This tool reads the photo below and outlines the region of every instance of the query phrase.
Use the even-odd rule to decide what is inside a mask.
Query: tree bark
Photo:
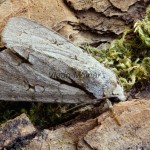
[[[75,0],[59,0],[55,1],[51,0],[47,0],[43,1],[39,0],[35,1],[34,0],[30,1],[20,0],[21,1],[15,0],[12,1],[8,0],[4,0],[0,5],[0,31],[2,29],[9,18],[13,16],[20,16],[32,19],[48,27],[52,28],[56,31],[60,33],[67,38],[75,43],[80,44],[85,44],[85,43],[97,45],[111,41],[122,33],[127,26],[133,25],[133,22],[139,19],[142,19],[145,13],[145,9],[147,4],[145,0],[132,0],[130,1],[126,0],[122,1],[114,0],[103,0],[99,1],[95,0],[81,0],[83,1]]]
[[[46,129],[42,131],[37,131],[30,122],[28,118],[24,114],[2,125],[0,129],[2,135],[0,137],[1,140],[0,145],[0,149],[5,147],[11,150],[13,143],[13,149],[20,149],[22,148],[30,150],[34,149],[39,150],[43,149],[46,150],[63,150],[61,149],[70,150],[118,150],[131,149],[135,150],[140,149],[148,150],[150,146],[150,122],[149,118],[150,114],[150,101],[148,100],[141,99],[137,100],[129,101],[125,102],[121,102],[115,105],[114,109],[118,118],[121,122],[121,127],[117,124],[109,111],[106,112],[96,118],[81,122],[76,123],[68,127],[62,126],[54,130],[50,130]],[[39,133],[34,137],[28,135],[36,133],[35,131]],[[6,137],[8,139],[5,141]],[[16,140],[20,138],[17,142]]]

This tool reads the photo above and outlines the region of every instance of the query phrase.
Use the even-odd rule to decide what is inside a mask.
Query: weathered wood
[[[8,49],[0,52],[0,100],[22,101],[31,101],[54,102],[76,103],[83,102],[94,102],[94,99],[100,99],[110,97],[117,97],[121,100],[124,100],[125,98],[122,87],[117,84],[117,80],[115,74],[110,70],[106,68],[91,56],[78,47],[75,46],[65,39],[53,31],[41,25],[29,20],[24,18],[14,17],[9,20],[7,24],[2,33],[2,39]]]
[[[90,29],[94,32],[100,34],[100,37],[104,37],[102,35],[108,36],[109,37],[113,37],[114,33],[116,35],[120,35],[124,30],[126,28],[132,23],[137,20],[142,18],[143,15],[145,11],[146,3],[142,0],[115,0],[67,0],[65,1],[76,11],[76,16],[78,17],[79,21],[82,26],[85,25],[84,30],[86,30],[85,28],[86,26],[88,31]]]
[[[110,116],[109,112],[107,112],[98,117],[99,126],[95,127],[93,130],[89,131],[87,135],[83,138],[85,142],[91,149],[92,150],[96,149],[97,150],[125,150],[129,149],[134,150],[149,150],[150,146],[150,122],[149,118],[150,114],[150,101],[148,100],[140,99],[138,100],[130,101],[119,103],[114,106],[116,113],[121,122],[121,126],[118,126],[114,121],[112,116]],[[85,146],[81,144],[80,146],[85,150]]]
[[[108,111],[104,113],[96,118],[81,122],[75,123],[68,127],[62,127],[64,126],[59,127],[55,130],[45,130],[41,131],[33,138],[23,140],[17,142],[13,145],[13,149],[14,149],[36,150],[76,150],[126,150],[130,149],[135,150],[149,150],[150,146],[150,118],[149,120],[150,112],[150,100],[138,99],[140,100],[135,100],[123,102],[118,103],[114,106],[117,116],[120,120],[122,124],[119,127],[116,123],[110,112]],[[8,129],[5,133],[9,134]],[[13,128],[15,132],[17,130]]]
[[[87,44],[98,45],[104,42],[104,43],[109,42],[118,37],[118,34],[123,33],[124,29],[128,26],[133,25],[133,22],[143,17],[145,13],[146,4],[146,0],[126,0],[122,1],[118,0],[76,0],[43,0],[45,1],[39,0],[5,0],[3,3],[3,0],[0,4],[0,33],[7,21],[7,20],[13,16],[19,16],[29,18],[38,22],[45,26],[52,28],[59,33],[69,39],[73,42],[79,44]]]
[[[19,139],[23,139],[35,133],[36,133],[36,129],[30,121],[28,117],[24,114],[23,114],[19,116],[14,119],[8,121],[0,126],[0,150],[3,149],[5,148],[3,147],[8,147],[12,145]]]

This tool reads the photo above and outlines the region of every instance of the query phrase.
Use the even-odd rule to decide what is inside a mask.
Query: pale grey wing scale
[[[78,103],[85,102],[89,103],[94,102],[85,92],[79,89],[65,84],[61,84],[61,83],[46,76],[33,69],[31,64],[26,63],[22,62],[22,58],[20,58],[16,56],[14,60],[14,55],[10,50],[6,50],[1,52],[0,53],[0,64],[1,62],[0,69],[0,100],[13,101],[32,101],[47,102],[54,103],[52,102],[69,103]]]
[[[80,48],[75,46],[67,40],[59,35],[55,32],[45,27],[27,19],[18,17],[14,17],[9,20],[2,34],[3,41],[10,50],[4,51],[0,53],[0,57],[3,67],[5,61],[7,68],[1,67],[0,77],[1,89],[3,85],[7,89],[2,92],[4,99],[9,99],[12,95],[16,95],[11,99],[23,99],[27,100],[46,101],[52,101],[73,103],[93,101],[93,99],[89,96],[92,95],[96,98],[110,97],[113,96],[113,90],[118,86],[116,77],[114,73],[100,64],[92,57],[86,53]],[[6,74],[11,76],[9,77],[2,77]],[[7,96],[5,92],[9,92],[10,89],[10,94]],[[4,61],[7,57],[10,58]],[[16,62],[16,65],[12,64]],[[16,60],[13,59],[16,57]]]

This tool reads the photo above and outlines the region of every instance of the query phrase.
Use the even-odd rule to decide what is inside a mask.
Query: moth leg
[[[106,99],[106,102],[113,117],[116,122],[120,127],[121,125],[121,123],[117,115],[118,114],[116,114],[111,101],[108,99]]]

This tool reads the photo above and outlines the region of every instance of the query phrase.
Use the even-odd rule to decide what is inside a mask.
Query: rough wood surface
[[[67,40],[63,38],[53,31],[43,26],[31,21],[27,19],[14,17],[9,20],[7,24],[2,33],[2,40],[6,45],[6,47],[10,49],[0,52],[0,92],[1,96],[0,100],[13,100],[15,101],[20,100],[31,101],[54,102],[63,102],[70,103],[89,102],[93,102],[91,97],[99,99],[111,97],[117,97],[121,100],[124,100],[125,98],[122,87],[117,84],[117,80],[115,74],[110,70],[101,65],[98,61],[78,47],[77,47],[72,44]]]
[[[24,17],[29,18],[38,22],[45,26],[53,28],[56,31],[60,33],[67,38],[75,43],[80,44],[86,44],[84,43],[93,44],[100,44],[104,42],[109,42],[123,32],[126,27],[132,25],[134,21],[142,18],[145,12],[146,4],[144,0],[134,0],[130,1],[128,0],[122,1],[114,0],[108,1],[110,0],[81,0],[59,0],[55,1],[51,0],[43,0],[45,1],[39,0],[19,0],[21,1],[15,0],[11,1],[9,0],[5,0],[0,3],[0,32],[4,26],[9,18],[13,16],[20,16]]]
[[[75,11],[77,15],[76,15],[82,27],[82,30],[87,31],[91,30],[92,32],[97,33],[99,34],[99,38],[105,36],[105,39],[99,39],[98,41],[104,42],[102,41],[105,40],[105,42],[109,42],[109,37],[115,38],[115,35],[120,35],[124,30],[126,28],[132,24],[132,23],[138,19],[141,19],[145,11],[145,6],[146,8],[145,2],[142,0],[133,0],[131,1],[127,0],[121,1],[123,0],[110,0],[112,1],[106,0],[81,0],[83,1],[77,0],[66,0],[69,6],[71,6]],[[80,37],[80,34],[77,35]],[[85,36],[87,35],[83,35],[83,37]]]
[[[20,137],[20,140],[35,133],[36,131],[35,127],[32,125],[28,117],[24,114],[23,114],[19,116],[14,119],[7,121],[4,125],[3,123],[0,127],[0,150],[4,148],[5,147],[7,147],[12,146]]]
[[[150,99],[146,100],[142,99],[128,101],[124,102],[120,102],[119,104],[114,105],[114,109],[116,113],[118,118],[121,122],[121,126],[118,125],[110,112],[108,111],[96,118],[88,120],[89,121],[75,123],[75,124],[68,127],[60,127],[54,130],[47,130],[39,131],[37,135],[31,139],[25,139],[22,141],[18,141],[15,145],[14,143],[13,149],[17,150],[21,149],[34,150],[32,149],[41,150],[81,150],[125,150],[129,149],[136,150],[149,150],[150,146],[150,122],[149,118],[150,114]],[[7,130],[6,133],[10,131]]]
[[[20,16],[28,18],[30,18],[39,22],[46,26],[53,27],[60,29],[66,25],[69,21],[73,23],[73,22],[77,23],[78,21],[73,12],[69,10],[69,8],[65,5],[64,4],[63,0],[55,0],[57,1],[49,0],[43,0],[45,1],[39,0],[16,0],[5,0],[0,3],[0,32],[3,25],[3,28],[5,24],[10,17],[16,16]]]
[[[98,126],[92,130],[84,137],[84,141],[92,148],[90,149],[105,150],[113,150],[111,149],[117,150],[121,150],[130,149],[134,150],[141,149],[148,150],[150,147],[150,101],[148,100],[139,100],[135,101],[129,101],[121,103],[118,104],[114,106],[114,110],[115,110],[117,115],[121,122],[121,126],[119,126],[114,122],[113,117],[111,119],[109,112],[105,113],[98,118],[99,126]]]
[[[111,3],[116,7],[122,11],[127,11],[131,5],[132,5],[136,2],[141,1],[139,0],[129,0],[131,1],[125,0],[110,0]]]

